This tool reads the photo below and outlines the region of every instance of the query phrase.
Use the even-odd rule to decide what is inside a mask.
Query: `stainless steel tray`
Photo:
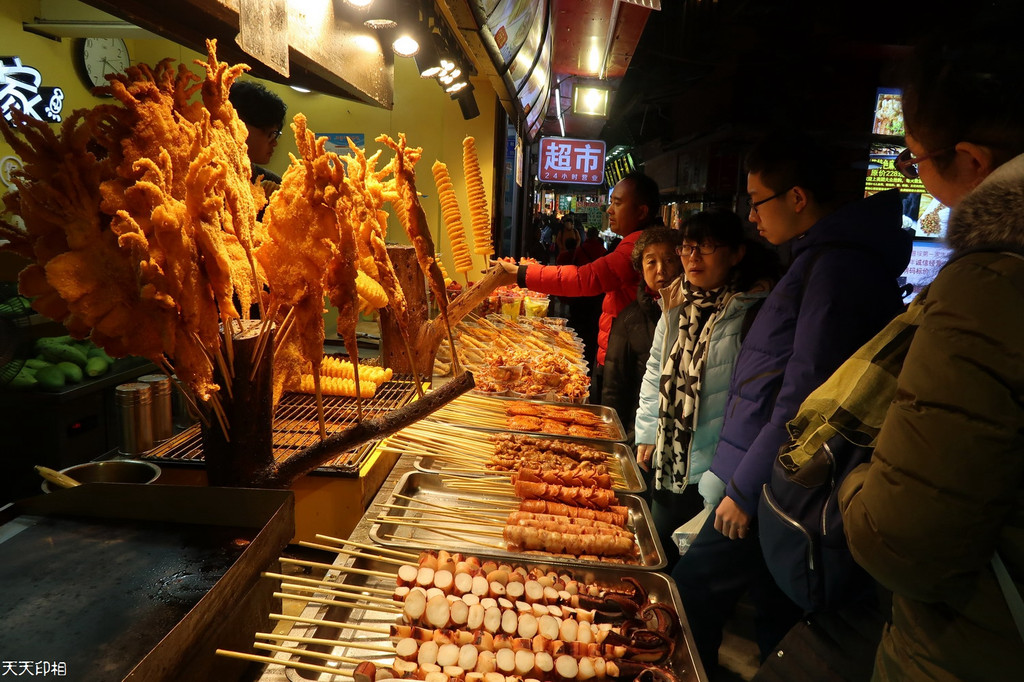
[[[576,440],[595,440],[625,442],[626,433],[616,411],[604,405],[567,403],[532,400],[501,396],[488,396],[472,395],[473,399],[481,401],[494,401],[503,415],[506,402],[522,402],[540,407],[553,406],[562,409],[580,409],[593,414],[600,418],[606,428],[612,433],[609,438],[592,438],[540,431],[526,431],[509,428],[505,425],[500,426],[491,426],[457,414],[458,399],[429,416],[427,421],[439,421],[480,430],[538,435]]]
[[[355,641],[369,645],[386,646],[390,644],[390,637],[327,623],[387,627],[395,623],[395,615],[361,608],[357,606],[323,605],[311,603],[302,615],[320,622],[294,625],[288,636],[324,639],[347,642]],[[670,660],[660,665],[670,668],[679,678],[680,682],[707,682],[707,677],[699,661],[680,597],[674,581],[664,574],[652,572],[638,572],[631,575],[647,590],[650,601],[672,605],[679,616],[683,634]],[[515,560],[510,565],[570,575],[577,580],[613,587],[620,584],[623,572],[602,566],[570,567],[541,561]],[[389,665],[394,659],[393,655],[363,648],[356,644],[340,644],[335,646],[301,643],[298,648],[376,662],[377,666]],[[394,590],[395,579],[351,573],[341,569],[340,573],[334,570],[328,572],[327,579],[358,588]],[[324,665],[323,658],[291,654],[280,658],[288,678],[293,682],[336,679],[331,676],[290,667],[290,661]],[[351,564],[351,568],[393,574],[397,569],[396,565],[360,556]],[[482,560],[504,560],[503,556],[472,552]],[[342,664],[342,668],[350,668],[351,664]],[[328,595],[318,594],[314,597],[324,597]]]
[[[657,571],[668,564],[645,500],[635,495],[616,492],[620,505],[629,508],[628,528],[633,531],[640,554],[639,563],[618,563],[608,560],[590,560],[535,551],[517,552],[505,549],[501,537],[491,537],[485,533],[497,532],[497,528],[482,528],[471,523],[456,520],[428,525],[401,525],[393,521],[378,521],[371,527],[370,537],[386,546],[407,548],[419,551],[424,549],[441,548],[472,553],[481,552],[509,559],[527,559],[563,565],[600,566],[612,569],[639,571]],[[519,504],[515,496],[489,495],[477,492],[469,493],[447,487],[438,475],[413,471],[402,475],[388,499],[388,515],[402,520],[419,518],[424,506],[432,508],[456,508],[494,512],[497,505]],[[413,506],[407,498],[423,504]]]
[[[643,493],[646,489],[646,484],[639,470],[636,460],[630,447],[624,443],[594,440],[573,439],[601,452],[607,453],[610,459],[608,466],[611,473],[621,472],[623,482],[619,484],[613,484],[613,488],[618,491],[630,493]],[[455,473],[445,471],[452,466],[449,462],[429,455],[420,455],[415,461],[415,468],[425,473]],[[560,440],[562,437],[529,434],[527,437],[538,440]],[[484,471],[474,475],[482,476],[490,475],[495,472]],[[458,475],[473,475],[462,472]]]

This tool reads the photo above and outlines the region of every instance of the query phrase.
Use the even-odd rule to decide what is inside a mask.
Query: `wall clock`
[[[124,40],[117,38],[86,38],[79,41],[77,45],[77,54],[85,84],[90,88],[109,85],[106,79],[106,74],[123,72],[130,64],[130,57]]]

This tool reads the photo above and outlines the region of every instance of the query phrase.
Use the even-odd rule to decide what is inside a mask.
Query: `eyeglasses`
[[[914,157],[909,148],[905,148],[896,158],[894,162],[895,169],[908,179],[917,179],[919,176],[918,164],[923,161],[945,153],[953,148],[945,148],[916,157]]]
[[[703,256],[711,255],[722,245],[711,243],[703,243],[705,244],[696,245],[684,244],[676,247],[676,254],[680,256],[689,258],[696,252]]]
[[[283,133],[283,129],[275,129],[267,131],[267,135],[270,141],[275,141],[280,138]]]
[[[766,203],[783,196],[791,190],[794,186],[790,186],[784,190],[764,199],[757,201],[750,201],[748,209],[756,215],[758,215],[758,207]]]

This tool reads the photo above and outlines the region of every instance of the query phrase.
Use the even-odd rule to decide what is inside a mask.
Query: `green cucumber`
[[[84,367],[87,361],[86,354],[74,347],[61,344],[44,345],[40,350],[46,359],[54,363],[64,362],[72,362],[80,367]]]
[[[35,378],[41,387],[47,389],[58,389],[64,386],[66,382],[65,374],[56,366],[51,366],[38,369],[36,373]]]
[[[114,359],[109,356],[104,349],[98,347],[94,347],[88,351],[87,356],[89,358],[101,358],[106,361],[108,365],[113,363]]]
[[[11,388],[22,390],[23,389],[30,389],[36,387],[39,383],[33,372],[24,368],[8,383]]]
[[[97,357],[90,357],[85,366],[85,373],[92,378],[103,374],[109,369],[109,363],[104,358],[96,356]]]
[[[57,364],[57,368],[63,373],[68,383],[81,383],[83,376],[82,368],[71,362],[64,361]]]
[[[25,360],[25,367],[30,368],[36,370],[46,367],[50,366],[53,364],[45,360],[33,358]]]

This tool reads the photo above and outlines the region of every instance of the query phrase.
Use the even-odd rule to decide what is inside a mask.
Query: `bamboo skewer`
[[[318,652],[314,650],[303,649],[259,642],[254,642],[253,647],[258,649],[291,654],[295,656],[301,656],[315,658],[342,663],[359,664],[364,660],[351,657],[333,654],[325,652]]]
[[[344,670],[323,666],[295,661],[288,661],[287,663],[275,657],[252,654],[221,649],[217,649],[215,653],[226,657],[262,663],[276,664],[288,667],[322,673],[327,673],[335,676],[353,679],[354,675],[353,671]]]
[[[499,503],[496,501],[493,502],[489,501],[488,503],[490,507],[495,507],[495,506],[511,510],[517,509],[519,507],[519,503]],[[481,502],[481,500],[474,498],[457,497],[457,501]]]
[[[309,637],[301,637],[289,635],[281,635],[273,633],[268,633],[258,632],[253,636],[257,639],[264,639],[272,641],[287,641],[308,644],[328,646],[343,646],[354,649],[373,651],[394,654],[394,645],[388,647],[359,640],[334,640],[325,638]]]
[[[501,545],[455,537],[455,539],[471,543],[480,546],[504,551],[508,550],[505,546]],[[385,534],[386,538],[399,541],[408,541],[411,539],[395,535],[389,534]],[[425,545],[424,549],[440,550],[445,548],[438,545]],[[450,535],[442,532],[437,533],[445,536]],[[422,540],[417,540],[417,542],[422,542]]]
[[[365,604],[340,600],[304,596],[280,592],[274,592],[272,597],[284,599],[292,599],[310,603],[347,607],[366,611],[395,614],[402,614],[404,610],[397,608]]]
[[[394,599],[355,594],[341,590],[336,590],[319,586],[302,585],[294,583],[281,583],[281,590],[291,590],[301,592],[311,592],[315,594],[326,594],[334,596],[357,599],[371,604],[394,605],[403,603]],[[303,598],[302,595],[294,595],[293,593],[292,598]]]
[[[467,521],[466,517],[457,513],[446,514],[440,513],[430,513],[417,518],[426,521],[431,521],[435,520],[442,521],[450,519],[456,520]],[[492,526],[503,527],[507,524],[491,520],[469,519],[473,524],[481,526]],[[401,520],[412,520],[411,517],[391,516],[379,516],[377,520],[384,521],[390,521],[394,519]]]
[[[314,366],[312,370],[315,398],[317,410],[319,435],[322,441],[326,438],[326,429],[321,384],[320,367]],[[357,402],[358,414],[357,420],[361,422],[361,403]]]
[[[432,532],[440,532],[438,529],[431,526],[424,526],[428,522],[432,524],[438,522],[427,519],[414,520],[402,517],[378,516],[377,521],[383,523],[388,523],[398,526],[405,526],[419,528]],[[491,531],[470,529],[461,530],[457,529],[464,533],[494,537],[500,536],[502,534]],[[450,532],[454,529],[442,527],[443,530]]]
[[[392,579],[396,578],[396,573],[387,573],[387,572],[349,567],[340,567],[332,564],[280,557],[279,561],[284,564],[303,566],[313,568],[321,568],[329,570],[336,570],[340,572],[354,573],[362,575]]]
[[[322,534],[317,534],[314,536],[318,539],[339,544],[352,546],[367,550],[373,550],[379,553],[408,558],[412,560],[419,560],[419,554],[386,548],[354,541],[342,539]]]
[[[270,614],[269,620],[289,622],[306,625],[315,625],[375,634],[390,635],[390,628],[387,626],[375,625],[366,625],[329,620],[324,620],[299,616],[294,616],[282,614]]]
[[[431,528],[422,528],[422,530],[428,531],[455,540],[485,547],[502,550],[507,549],[503,545],[499,545],[457,535],[457,534]],[[406,542],[412,541],[412,538],[386,534],[385,537]],[[434,545],[433,549],[443,549]]]
[[[320,580],[312,578],[306,578],[298,576],[290,576],[282,574],[270,572],[263,572],[260,576],[274,579],[278,579],[283,581],[289,580],[309,585],[319,585],[338,590],[347,590],[355,592],[365,592],[387,596],[392,596],[394,591],[377,588],[373,588],[362,586],[349,585],[345,583],[340,583],[328,580]]]
[[[399,566],[407,564],[409,562],[398,559],[379,556],[375,556],[351,550],[336,548],[328,545],[313,543],[306,541],[299,541],[299,545],[316,549],[320,549],[348,556],[367,558],[377,561],[394,564]]]
[[[421,514],[421,516],[434,516],[449,517],[461,520],[472,520],[478,523],[484,523],[489,522],[489,515],[472,512],[468,512],[464,510],[445,512],[438,511],[434,512],[432,511],[426,514]],[[383,507],[387,509],[405,510],[407,511],[413,508],[399,505],[384,504]],[[416,510],[419,511],[427,511],[425,510]]]
[[[227,358],[227,363],[231,373],[231,377],[234,378],[234,360],[233,339],[234,331],[233,318],[228,318],[225,325],[226,332],[224,336],[225,340],[225,347]]]

